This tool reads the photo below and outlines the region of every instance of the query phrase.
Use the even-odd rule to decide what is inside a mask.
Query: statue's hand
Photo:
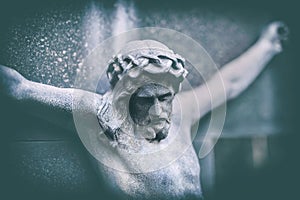
[[[275,51],[280,52],[282,51],[282,41],[287,40],[289,32],[288,28],[286,24],[280,21],[277,21],[270,23],[263,31],[260,38],[261,39],[270,42],[273,46]]]
[[[25,84],[24,83],[26,80],[22,75],[13,69],[0,65],[0,93],[4,94],[4,95],[18,99],[20,96],[21,90],[21,86]]]

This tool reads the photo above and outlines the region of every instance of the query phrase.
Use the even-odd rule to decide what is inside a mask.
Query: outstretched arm
[[[204,115],[211,110],[227,101],[236,97],[248,87],[261,72],[273,57],[282,51],[281,43],[287,36],[288,31],[285,25],[281,22],[273,22],[267,26],[255,44],[252,46],[244,53],[229,63],[222,67],[220,71],[213,76],[206,84],[198,87],[193,91],[188,91],[180,94],[180,97],[186,101],[194,98],[188,98],[192,95],[196,95],[199,111],[195,113],[195,108],[191,108],[189,114],[193,123],[199,120]],[[187,105],[194,105],[196,102],[187,102]]]
[[[74,130],[74,125],[72,113],[75,111],[80,111],[88,117],[96,117],[97,107],[101,100],[101,96],[97,94],[77,89],[67,88],[60,88],[30,81],[26,79],[16,71],[10,68],[0,65],[0,94],[15,102],[17,106],[23,108],[30,113],[68,129]]]

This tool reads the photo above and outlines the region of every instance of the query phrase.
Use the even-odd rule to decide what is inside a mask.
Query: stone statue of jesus
[[[34,114],[67,128],[74,128],[72,113],[77,112],[82,113],[88,118],[97,119],[99,129],[97,145],[93,147],[96,153],[98,148],[106,151],[100,160],[94,159],[95,166],[106,191],[113,197],[128,199],[202,199],[202,193],[200,179],[200,167],[198,158],[192,144],[191,127],[203,116],[211,110],[225,102],[218,99],[219,89],[215,85],[216,79],[214,75],[207,83],[207,87],[200,85],[192,91],[180,92],[180,86],[187,74],[184,58],[175,53],[162,43],[151,40],[130,41],[109,63],[106,72],[112,89],[103,95],[82,90],[70,88],[59,88],[30,81],[26,79],[13,69],[0,65],[0,93],[21,105],[28,107],[28,112],[34,107]],[[281,41],[287,37],[287,28],[282,22],[273,22],[267,26],[255,44],[240,56],[220,69],[220,74],[223,80],[227,100],[235,98],[251,84],[273,57],[282,51]],[[208,88],[214,88],[216,95],[210,96]],[[216,99],[217,104],[211,105],[212,98]]]

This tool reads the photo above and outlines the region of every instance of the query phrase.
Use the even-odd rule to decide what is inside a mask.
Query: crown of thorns
[[[185,59],[179,55],[170,50],[168,51],[164,49],[152,49],[147,48],[143,49],[140,49],[130,52],[125,55],[121,54],[116,55],[109,61],[108,66],[106,73],[108,77],[110,83],[113,88],[119,80],[131,69],[136,68],[144,69],[147,65],[151,63],[156,65],[160,67],[159,73],[168,73],[172,74],[181,82],[188,73],[186,69],[184,69]],[[154,74],[157,72],[148,70],[147,71]]]

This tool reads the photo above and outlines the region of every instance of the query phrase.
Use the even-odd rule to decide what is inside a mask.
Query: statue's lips
[[[164,122],[170,123],[169,119],[165,118],[158,118],[151,120],[151,124],[155,125],[157,124],[166,123]]]
[[[170,123],[169,119],[163,118],[157,118],[159,119],[155,119],[151,121],[150,126],[156,129],[156,130],[160,130],[164,128],[166,125],[166,124],[170,124]]]

